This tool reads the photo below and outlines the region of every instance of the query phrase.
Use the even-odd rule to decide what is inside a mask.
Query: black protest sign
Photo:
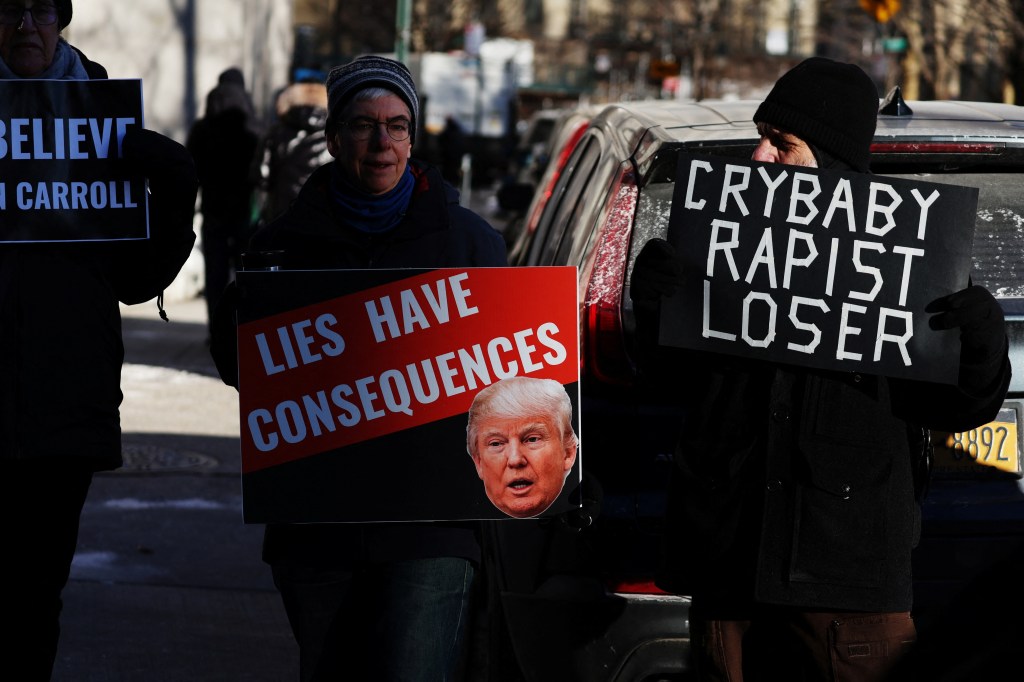
[[[0,242],[102,241],[107,240],[145,239],[149,236],[146,187],[144,177],[128,174],[121,160],[121,145],[126,129],[143,124],[141,80],[97,80],[67,81],[16,79],[0,81]]]
[[[978,189],[853,173],[681,154],[679,161],[668,234],[685,271],[680,289],[664,304],[660,336],[662,344],[817,368],[863,372],[880,375],[949,383],[957,381],[959,345],[958,330],[938,332],[928,329],[927,303],[968,285]]]

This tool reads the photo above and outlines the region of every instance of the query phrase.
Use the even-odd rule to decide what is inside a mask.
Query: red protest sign
[[[479,481],[475,481],[466,448],[466,413],[478,391],[506,377],[523,376],[552,379],[576,391],[579,367],[575,268],[471,268],[465,269],[311,272],[241,272],[237,280],[244,294],[239,312],[240,411],[243,479],[312,470],[317,475],[345,460],[365,473],[375,468],[367,461],[379,457],[380,475],[395,485],[394,444],[418,433],[428,434],[442,457],[455,460],[451,494],[474,500],[466,518],[478,518]],[[443,518],[414,503],[421,509],[404,514],[409,518]]]

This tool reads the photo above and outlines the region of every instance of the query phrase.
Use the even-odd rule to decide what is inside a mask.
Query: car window
[[[552,261],[552,265],[579,265],[582,253],[592,235],[598,232],[605,221],[613,198],[610,193],[618,186],[612,179],[620,173],[620,164],[611,153],[606,153],[599,158],[584,190],[588,194],[578,203],[578,209],[568,224]],[[630,168],[629,162],[623,162]]]
[[[539,225],[537,234],[531,247],[531,253],[527,263],[534,265],[550,265],[559,243],[568,225],[575,217],[583,200],[587,199],[585,190],[600,157],[600,144],[594,135],[588,135],[580,143],[569,160],[555,188]]]
[[[1002,298],[1024,298],[1024,192],[1021,172],[1000,172],[893,174],[893,176],[915,180],[975,187],[979,188],[978,208],[973,249],[972,281],[989,289],[996,296]]]

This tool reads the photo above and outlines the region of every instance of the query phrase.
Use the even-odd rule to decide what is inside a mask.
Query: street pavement
[[[237,393],[220,382],[207,350],[205,306],[201,298],[166,303],[169,323],[159,319],[155,302],[122,308],[126,355],[122,378],[122,416],[124,468],[96,476],[83,512],[78,546],[65,596],[60,645],[53,682],[276,682],[297,679],[297,652],[267,566],[260,559],[262,527],[242,523],[239,462]]]

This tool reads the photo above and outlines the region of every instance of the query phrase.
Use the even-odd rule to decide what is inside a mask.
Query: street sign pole
[[[411,0],[397,0],[396,17],[396,34],[395,51],[397,61],[405,63],[408,55],[410,38],[411,12]]]

